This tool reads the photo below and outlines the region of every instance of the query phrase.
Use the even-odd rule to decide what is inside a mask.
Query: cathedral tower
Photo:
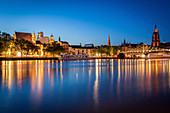
[[[160,40],[159,33],[157,29],[157,26],[155,24],[155,29],[153,33],[152,40],[152,46],[155,47],[159,47],[160,45]]]

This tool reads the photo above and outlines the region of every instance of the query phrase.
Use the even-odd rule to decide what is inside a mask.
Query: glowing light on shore
[[[17,56],[21,56],[21,52],[17,52]]]
[[[142,57],[145,58],[145,55],[143,53]]]
[[[41,56],[43,56],[43,51],[41,51]]]

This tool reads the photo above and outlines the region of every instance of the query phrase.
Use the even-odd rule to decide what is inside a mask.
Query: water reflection
[[[99,100],[98,93],[98,86],[99,88],[98,83],[99,69],[99,61],[100,60],[96,59],[95,64],[95,76],[94,89],[94,97],[93,95],[95,105],[95,109],[99,108],[98,107]]]
[[[129,59],[121,60],[120,59],[114,60],[107,60],[95,59],[97,60],[81,61],[62,61],[48,60],[20,61],[22,60],[14,61],[2,61],[0,67],[2,75],[0,79],[1,90],[4,91],[8,90],[9,91],[0,93],[7,93],[3,95],[10,95],[7,97],[2,95],[0,104],[4,103],[8,100],[14,101],[13,97],[14,98],[19,92],[30,98],[28,103],[28,105],[37,107],[41,109],[42,104],[53,102],[57,105],[73,102],[77,105],[82,103],[76,100],[83,100],[85,106],[88,107],[89,103],[93,103],[95,110],[99,110],[102,105],[109,103],[116,104],[116,102],[121,103],[122,100],[127,100],[140,97],[146,97],[148,98],[154,95],[158,96],[161,93],[169,93],[170,89],[170,60],[154,59],[144,60],[133,60]],[[48,98],[53,98],[50,100],[46,99]]]

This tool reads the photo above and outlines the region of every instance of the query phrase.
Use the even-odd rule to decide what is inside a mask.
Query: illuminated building
[[[137,44],[126,43],[125,39],[124,38],[124,43],[121,45],[122,49],[122,51],[128,51],[138,47],[139,46],[138,42]],[[142,44],[142,43],[141,42],[141,44]]]
[[[83,45],[82,47],[80,43],[80,45],[70,45],[69,49],[69,53],[71,54],[78,55],[87,55],[94,56],[95,55],[96,47],[95,48],[93,44],[85,44],[84,48]]]
[[[43,44],[48,44],[49,42],[49,37],[40,37],[40,42]]]
[[[38,35],[37,40],[38,40],[43,44],[48,44],[49,42],[49,37],[43,35],[43,34],[42,30],[41,32],[38,32],[37,37]]]
[[[54,38],[52,34],[50,37],[50,44],[54,43]]]
[[[152,40],[152,46],[155,47],[159,47],[160,46],[160,42],[159,31],[157,30],[157,26],[155,24],[155,29],[153,33]]]
[[[144,53],[148,53],[149,52],[149,48],[148,44],[145,44],[142,42],[138,44],[139,43],[136,44],[126,43],[125,39],[124,42],[121,46],[123,54],[124,53],[127,53],[125,54],[127,58],[128,57],[137,57],[143,55]]]
[[[39,40],[41,36],[42,38],[43,36],[43,32],[41,31],[42,32],[38,32],[37,35],[37,40]]]

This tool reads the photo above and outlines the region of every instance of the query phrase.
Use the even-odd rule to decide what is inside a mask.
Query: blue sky
[[[24,1],[16,0],[0,0],[0,30],[3,32],[7,32],[14,35],[14,31],[29,32],[36,32],[43,31],[46,36],[54,35],[54,39],[57,40],[60,35],[61,39],[67,41],[71,44],[76,44],[83,43],[81,44],[89,43],[93,43],[96,45],[103,45],[107,44],[107,38],[110,34],[111,41],[111,45],[119,45],[126,38],[126,42],[137,43],[143,42],[149,44],[151,43],[152,35],[154,28],[155,24],[157,24],[160,35],[161,40],[163,43],[163,40],[170,41],[170,21],[170,2],[167,0],[160,1],[162,0],[22,0]]]

